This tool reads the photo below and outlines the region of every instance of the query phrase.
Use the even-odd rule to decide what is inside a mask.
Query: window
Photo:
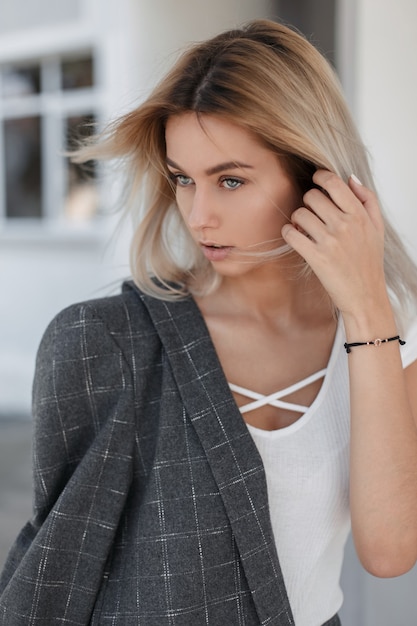
[[[64,204],[64,214],[66,218],[73,220],[87,220],[92,218],[96,212],[97,206],[97,190],[94,181],[96,177],[96,171],[95,164],[90,162],[86,164],[82,167],[67,160],[66,159],[65,184],[66,192]],[[89,135],[95,124],[95,120],[94,116],[79,115],[67,117],[65,121],[66,141],[66,149],[70,150],[75,148],[79,140]]]
[[[39,116],[8,119],[4,120],[4,156],[6,179],[5,191],[6,211],[6,217],[13,218],[34,217],[38,218],[42,217],[41,198],[42,194],[41,183],[42,174],[41,159],[41,120]]]
[[[6,64],[0,65],[0,180],[4,178],[3,191],[0,198],[0,218],[16,221],[68,220],[85,222],[90,220],[98,213],[98,194],[95,182],[96,174],[94,163],[85,168],[72,164],[64,155],[66,150],[74,148],[78,139],[92,133],[99,117],[98,99],[94,76],[94,60],[91,51],[83,51],[74,54],[48,57],[26,63]]]

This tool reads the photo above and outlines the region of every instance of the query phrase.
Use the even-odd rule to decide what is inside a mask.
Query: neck
[[[235,315],[243,315],[261,319],[271,318],[275,319],[279,318],[283,324],[287,323],[293,325],[298,321],[303,323],[316,317],[323,318],[332,315],[330,303],[326,293],[314,274],[307,276],[300,276],[299,268],[294,268],[289,262],[287,267],[283,268],[281,264],[266,264],[255,271],[238,277],[224,277],[218,289],[209,296],[205,303],[205,308],[211,309],[210,303],[214,310],[221,311]]]

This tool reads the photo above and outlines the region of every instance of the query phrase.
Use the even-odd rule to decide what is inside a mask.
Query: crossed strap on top
[[[307,386],[325,376],[327,368],[325,368],[292,385],[277,392],[267,395],[263,395],[231,383],[229,383],[229,387],[234,392],[254,400],[240,407],[240,412],[243,414],[261,407],[267,405],[294,411],[299,412],[304,414],[309,408],[309,407],[284,401],[282,398]]]

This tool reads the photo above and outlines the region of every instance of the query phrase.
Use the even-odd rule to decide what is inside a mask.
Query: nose
[[[194,194],[190,204],[187,219],[188,224],[190,229],[194,231],[200,231],[206,228],[216,228],[219,224],[219,214],[215,198],[207,190],[197,189]]]

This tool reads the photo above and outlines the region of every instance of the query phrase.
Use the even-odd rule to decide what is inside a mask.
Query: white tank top
[[[342,605],[343,595],[339,582],[345,545],[350,529],[349,501],[348,497],[350,414],[347,356],[343,347],[344,337],[343,323],[339,322],[331,354],[327,368],[293,386],[267,397],[269,403],[302,412],[302,416],[290,426],[274,431],[266,431],[247,425],[259,452],[265,468],[272,526],[285,582],[296,626],[320,626],[336,614]],[[282,400],[289,393],[321,377],[325,377],[320,391],[310,407],[290,406]],[[404,368],[417,358],[417,321],[405,336],[407,343],[401,348]],[[264,403],[263,396],[230,384],[231,388],[255,400],[240,408],[243,413]]]

